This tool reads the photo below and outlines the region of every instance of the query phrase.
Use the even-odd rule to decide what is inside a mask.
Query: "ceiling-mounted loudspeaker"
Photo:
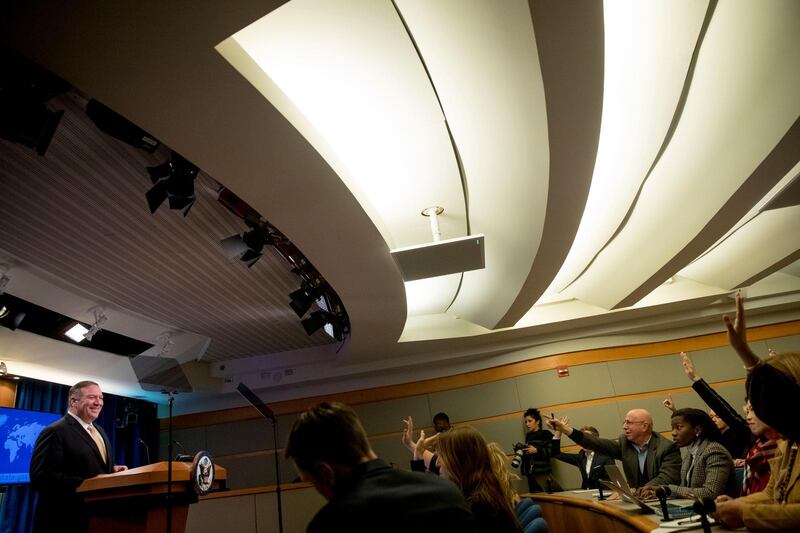
[[[485,267],[484,235],[480,234],[471,236],[461,237],[391,250],[391,254],[400,269],[404,281],[410,281],[481,269]]]

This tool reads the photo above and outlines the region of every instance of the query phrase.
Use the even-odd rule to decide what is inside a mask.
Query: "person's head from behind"
[[[440,412],[435,414],[433,418],[433,423],[434,429],[436,433],[440,433],[451,429],[451,426],[449,417],[445,412]]]
[[[99,386],[96,382],[86,380],[77,383],[70,388],[68,395],[68,410],[86,423],[91,423],[98,418],[104,404],[103,394]]]
[[[337,485],[350,476],[353,469],[360,464],[376,457],[369,444],[366,433],[355,412],[344,404],[333,402],[324,402],[301,414],[294,424],[289,437],[285,452],[286,457],[293,460],[303,480],[313,483],[315,487],[326,499],[330,499],[335,493]]]
[[[503,490],[508,501],[515,505],[519,502],[519,495],[514,487],[514,480],[521,479],[517,475],[511,472],[508,467],[509,460],[508,457],[499,445],[495,442],[489,442],[488,446],[491,464],[492,469],[500,481]]]
[[[725,421],[716,414],[714,410],[708,410],[708,414],[712,421],[721,433],[723,433],[729,429],[729,427]]]
[[[538,409],[532,408],[528,408],[525,412],[523,416],[525,425],[527,431],[535,431],[541,428],[541,415]]]
[[[719,430],[708,414],[701,410],[691,408],[677,409],[672,415],[671,422],[673,440],[678,447],[685,447],[690,445],[700,439],[708,439],[714,441],[719,440],[720,434]]]
[[[800,352],[785,352],[783,353],[776,354],[766,360],[766,364],[772,366],[791,379],[796,383],[800,383]]]
[[[623,430],[627,440],[640,445],[647,441],[652,434],[653,422],[652,418],[648,411],[641,409],[633,409],[628,412],[623,423]]]
[[[514,514],[502,483],[492,465],[491,452],[487,442],[480,432],[470,426],[459,426],[441,434],[438,438],[438,443],[440,466],[440,475],[453,481],[470,503],[482,502]]]

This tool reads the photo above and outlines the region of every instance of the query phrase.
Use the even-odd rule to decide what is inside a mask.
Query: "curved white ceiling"
[[[798,5],[721,2],[717,6],[698,56],[697,67],[682,116],[669,145],[648,179],[624,228],[596,259],[588,270],[563,293],[608,309],[614,308],[646,281],[696,236],[746,181],[768,153],[778,144],[800,113],[800,62],[790,59],[800,57],[800,41],[797,30]]]
[[[409,380],[489,366],[577,346],[571,341],[602,335],[605,343],[633,342],[628,330],[657,335],[669,328],[706,328],[731,301],[719,298],[732,286],[756,280],[749,304],[765,313],[795,311],[800,297],[796,269],[782,267],[797,256],[795,207],[749,214],[800,159],[800,42],[798,2],[595,1],[423,2],[382,0],[329,2],[240,0],[234,10],[223,4],[188,10],[167,1],[145,13],[135,1],[70,3],[12,3],[0,38],[155,135],[257,209],[296,244],[340,294],[354,329],[346,345],[283,351],[262,340],[266,330],[239,340],[229,332],[212,341],[215,376],[246,376],[254,387],[276,387],[291,396],[297,383],[329,383],[328,390],[408,376]],[[486,270],[404,284],[389,249],[431,241],[429,225],[420,210],[441,204],[443,238],[485,233]],[[275,292],[257,303],[259,314],[278,317],[276,339],[301,330],[285,304],[286,286],[264,287],[260,292]],[[143,278],[150,308],[163,308],[160,280]],[[190,257],[206,257],[192,246],[218,246],[211,227],[206,239],[185,239]],[[175,294],[174,302],[215,306],[208,293]],[[70,259],[96,269],[109,259],[102,249],[97,255]],[[19,252],[37,266],[36,241],[21,239]],[[258,378],[289,367],[296,372],[279,385]],[[263,279],[256,270],[230,276],[231,283],[246,275],[243,287]],[[164,228],[196,222],[163,215],[141,223],[166,220]],[[142,297],[114,298],[120,309],[135,309]],[[234,310],[225,317],[240,326],[259,326]],[[275,279],[289,276],[274,262],[260,261],[258,269],[275,269]],[[253,20],[270,30],[258,38],[248,33]],[[234,291],[216,291],[226,306],[235,306]],[[172,246],[174,233],[147,243]],[[19,228],[36,226],[23,212]],[[68,220],[82,218],[71,205]],[[87,279],[85,292],[99,293]],[[748,260],[757,245],[761,257]],[[90,217],[103,216],[102,204]]]

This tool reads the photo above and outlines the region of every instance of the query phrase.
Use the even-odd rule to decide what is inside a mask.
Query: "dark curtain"
[[[98,419],[95,423],[103,427],[107,434],[111,445],[115,464],[123,464],[132,468],[148,464],[147,455],[148,447],[155,455],[158,443],[158,432],[157,405],[150,402],[112,395],[104,392],[104,406]],[[34,510],[37,496],[28,484],[10,485],[0,506],[0,533],[27,533],[32,531]],[[23,379],[18,383],[15,408],[57,413],[66,413],[69,386],[29,379]]]

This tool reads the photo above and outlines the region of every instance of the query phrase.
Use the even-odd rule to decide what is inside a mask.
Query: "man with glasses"
[[[616,440],[604,439],[576,430],[556,418],[547,419],[547,423],[553,430],[560,431],[582,447],[622,461],[625,475],[630,486],[640,488],[649,485],[680,484],[681,455],[678,447],[672,442],[653,431],[653,421],[651,415],[645,409],[633,409],[627,413],[623,425],[623,433]]]

